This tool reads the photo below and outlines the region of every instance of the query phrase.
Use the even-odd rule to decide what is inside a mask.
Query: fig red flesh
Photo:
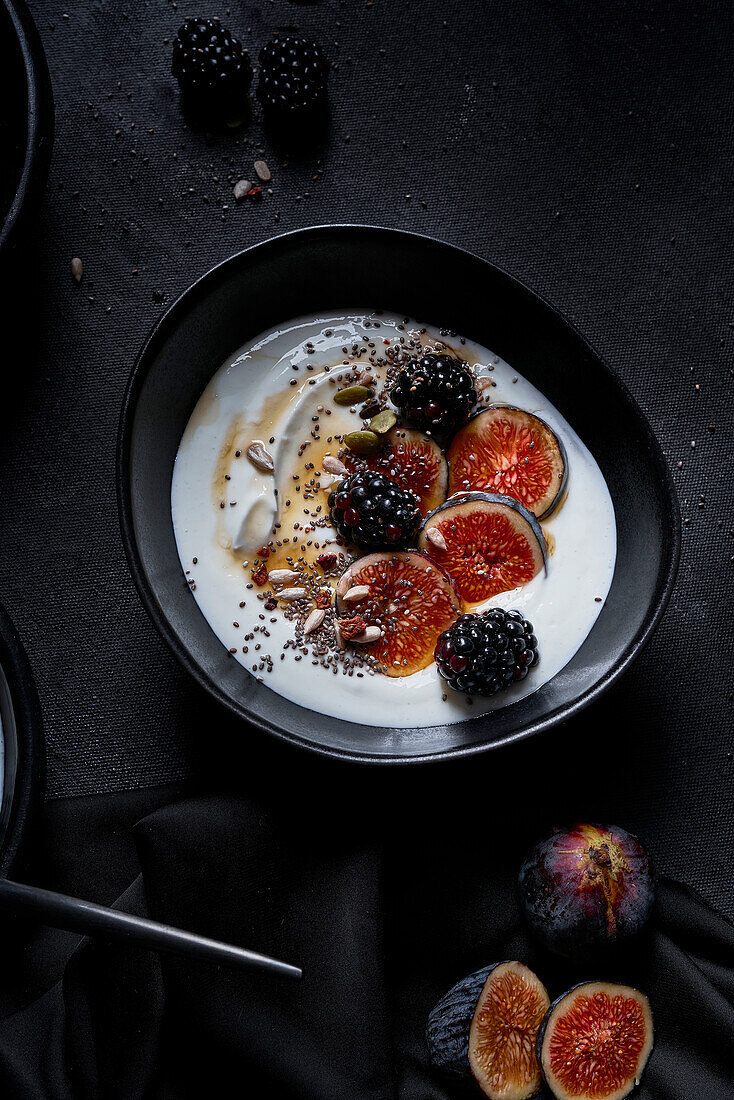
[[[544,421],[533,414],[511,406],[494,406],[475,415],[455,436],[448,453],[449,465],[449,495],[474,491],[483,491],[514,497],[538,517],[547,515],[557,503],[565,486],[567,466],[564,448],[559,439]]]
[[[546,551],[544,536],[534,516],[515,500],[493,494],[471,493],[448,500],[428,517],[420,533],[419,546],[452,577],[456,591],[466,607],[480,604],[497,594],[526,584],[545,567]]]
[[[604,982],[588,982],[574,988],[554,1003],[542,1024],[538,1040],[538,1055],[544,1077],[557,1100],[622,1100],[636,1087],[653,1047],[653,1018],[647,997],[636,989]]]
[[[339,596],[338,601],[339,610],[352,615],[356,609],[368,624],[379,627],[382,632],[380,639],[362,648],[377,659],[389,677],[405,677],[433,663],[435,645],[438,637],[457,617],[461,608],[449,577],[423,554],[416,552],[399,553],[375,553],[359,559],[350,566],[340,581],[340,590],[347,594],[349,590],[364,586],[370,590],[358,603],[347,603]]]
[[[527,1100],[536,1093],[541,1083],[541,1072],[536,1053],[536,1042],[539,1028],[550,1003],[546,990],[535,974],[522,963],[512,961],[499,964],[490,973],[479,997],[470,1028],[468,1053],[471,1070],[486,1096],[493,1100]]]
[[[520,870],[519,883],[526,918],[531,929],[546,947],[560,954],[582,956],[630,938],[642,931],[650,916],[654,898],[654,874],[649,854],[637,838],[619,827],[580,824],[558,832],[533,848]]]
[[[446,459],[441,449],[435,441],[419,432],[402,427],[396,427],[386,434],[383,447],[374,455],[357,455],[347,450],[341,457],[350,472],[365,468],[385,474],[403,488],[408,489],[416,496],[421,514],[423,518],[447,498],[448,470]]]

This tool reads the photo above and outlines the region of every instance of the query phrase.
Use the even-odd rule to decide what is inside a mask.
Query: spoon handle
[[[163,951],[246,969],[258,969],[292,978],[302,978],[302,969],[268,956],[151,920],[55,892],[22,884],[6,879],[0,879],[0,907],[14,915],[24,914],[53,927],[90,936],[99,936],[158,951]]]

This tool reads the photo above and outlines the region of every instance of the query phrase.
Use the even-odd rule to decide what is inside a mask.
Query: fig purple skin
[[[520,893],[527,923],[538,940],[552,952],[570,957],[586,957],[597,951],[628,941],[640,933],[649,920],[654,900],[654,873],[649,853],[635,836],[616,826],[579,824],[559,831],[533,848],[524,862],[519,875]]]

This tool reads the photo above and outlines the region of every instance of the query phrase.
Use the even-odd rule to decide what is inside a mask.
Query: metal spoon
[[[66,895],[0,878],[0,907],[14,915],[25,914],[53,927],[90,936],[97,935],[137,946],[246,969],[259,969],[291,978],[302,978],[302,969],[268,956],[154,921]]]

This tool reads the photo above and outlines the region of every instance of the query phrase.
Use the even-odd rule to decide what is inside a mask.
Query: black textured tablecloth
[[[734,589],[734,512],[731,493],[734,324],[732,280],[731,6],[617,2],[599,6],[521,0],[509,10],[470,1],[277,3],[233,7],[229,20],[254,55],[274,28],[293,23],[318,37],[333,60],[330,131],[325,142],[292,159],[256,124],[238,136],[206,136],[185,128],[168,66],[170,43],[183,14],[170,4],[32,4],[48,54],[56,98],[57,136],[46,201],[27,249],[19,311],[6,320],[23,341],[4,369],[21,383],[1,404],[0,596],[15,619],[35,665],[47,726],[49,797],[147,786],[212,771],[212,727],[228,723],[175,664],[151,627],[129,579],[118,532],[113,460],[118,412],[128,372],[144,336],[166,305],[215,262],[278,231],[318,222],[368,221],[428,232],[473,249],[510,270],[561,307],[629,384],[660,437],[678,486],[684,520],[683,557],[673,604],[648,650],[623,681],[583,722],[578,736],[609,720],[608,754],[627,761],[611,809],[650,838],[662,865],[734,912],[722,854],[732,847],[732,593]],[[260,204],[234,202],[231,181],[247,175],[261,149],[273,172],[272,191]],[[86,266],[81,287],[72,281],[68,263],[77,254]],[[532,767],[534,745],[516,751]],[[199,11],[226,16],[208,1]]]
[[[734,915],[732,880],[732,594],[734,590],[732,228],[732,7],[724,0],[698,5],[647,0],[592,5],[554,0],[519,0],[511,6],[462,0],[325,0],[321,3],[198,4],[196,14],[219,15],[245,40],[253,57],[274,28],[295,25],[319,39],[334,63],[328,136],[293,156],[256,122],[240,135],[205,135],[186,128],[168,69],[171,41],[186,10],[173,3],[33,2],[31,6],[47,50],[56,99],[56,144],[45,202],[14,270],[14,295],[6,291],[0,424],[0,597],[15,620],[33,661],[46,720],[49,799],[107,795],[49,804],[37,879],[108,902],[122,892],[138,869],[128,828],[175,793],[270,790],[270,809],[280,805],[276,777],[298,768],[319,802],[344,789],[363,797],[364,814],[441,817],[443,793],[478,777],[466,797],[486,800],[487,876],[506,829],[531,836],[565,817],[607,818],[644,835],[661,870],[696,888],[725,914]],[[225,715],[192,685],[159,640],[141,607],[128,574],[118,532],[114,477],[115,430],[125,381],[143,337],[168,304],[207,268],[245,246],[300,225],[338,221],[371,222],[426,232],[472,249],[510,271],[559,306],[629,385],[662,441],[679,493],[684,524],[681,569],[670,607],[651,644],[619,684],[581,718],[535,742],[435,773],[373,773],[323,765],[275,748]],[[19,982],[3,994],[13,1008],[56,978],[72,938],[48,935],[34,940],[14,963]],[[259,203],[233,201],[232,186],[262,153],[272,172],[271,192]],[[80,287],[69,275],[72,255],[85,263]]]

